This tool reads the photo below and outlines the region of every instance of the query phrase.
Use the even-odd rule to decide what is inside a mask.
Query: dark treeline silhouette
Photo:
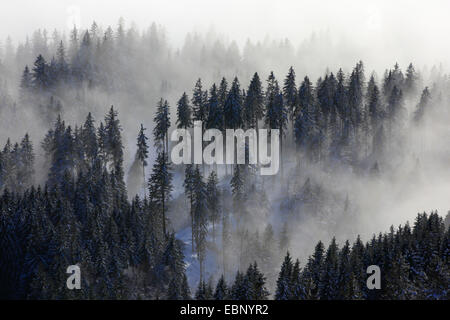
[[[218,299],[448,299],[449,251],[448,227],[436,213],[418,216],[413,228],[407,225],[363,244],[359,237],[352,247],[347,241],[340,250],[334,239],[327,250],[319,241],[314,253],[304,266],[287,255],[277,278],[280,255],[292,247],[292,225],[308,214],[319,216],[329,191],[312,177],[281,199],[280,210],[291,212],[278,236],[268,222],[260,236],[260,220],[267,222],[273,207],[268,198],[277,186],[300,183],[298,175],[308,163],[325,171],[333,167],[348,170],[348,175],[378,177],[389,172],[393,156],[404,156],[408,133],[429,126],[432,119],[449,117],[443,101],[448,97],[449,77],[435,76],[433,86],[426,87],[411,63],[404,74],[397,63],[379,79],[373,73],[366,79],[364,65],[360,60],[347,75],[341,68],[335,73],[328,71],[315,81],[306,75],[299,81],[292,66],[280,83],[273,71],[263,80],[254,70],[249,53],[257,54],[258,45],[247,44],[247,56],[242,60],[234,43],[226,49],[219,43],[199,51],[195,40],[188,37],[184,49],[173,53],[165,41],[164,32],[155,25],[140,35],[132,29],[125,30],[121,21],[116,29],[103,30],[94,23],[89,31],[73,30],[68,41],[56,33],[49,47],[46,34],[38,31],[32,41],[7,52],[1,76],[12,75],[19,64],[22,74],[17,102],[1,89],[0,113],[8,109],[12,124],[17,110],[35,109],[46,123],[53,123],[37,149],[28,134],[17,144],[8,139],[0,154],[0,299]],[[258,165],[187,165],[176,169],[170,163],[169,132],[173,127],[191,129],[195,120],[203,121],[203,129],[280,129],[281,168],[277,177],[263,178],[257,174]],[[170,102],[161,97],[154,108],[152,149],[142,123],[137,130],[137,148],[129,173],[123,168],[127,158],[117,111],[112,106],[102,122],[96,124],[92,113],[88,113],[84,123],[73,127],[62,119],[73,99],[85,102],[84,96],[97,90],[109,93],[125,92],[148,105],[148,96],[169,96],[177,89],[176,119],[172,118]],[[200,265],[197,291],[191,296],[186,270],[185,246],[178,238],[172,220],[178,199],[185,200],[181,213],[190,232],[190,251]],[[197,79],[190,95],[182,84],[193,80],[188,76],[173,89],[170,80],[178,76],[176,70],[185,63],[212,74]],[[334,207],[336,229],[350,226],[357,215],[347,194],[345,198],[336,197],[345,207]],[[381,291],[367,291],[365,268],[373,263],[383,269]],[[77,263],[82,269],[82,290],[66,290],[66,267]],[[207,255],[216,252],[223,274],[214,290],[213,279],[207,279]],[[35,175],[41,169],[47,178],[37,187]],[[150,174],[145,174],[149,155],[155,153]],[[152,56],[150,65],[142,65],[142,55]],[[177,187],[185,190],[177,199],[173,199]],[[234,74],[233,78],[225,78],[225,72]],[[37,159],[46,165],[37,167]],[[238,78],[251,80],[245,84]]]
[[[376,235],[364,245],[359,236],[351,246],[348,240],[340,249],[334,238],[326,250],[322,242],[317,243],[314,251],[302,269],[298,259],[294,262],[288,251],[281,266],[276,284],[274,299],[279,300],[342,300],[383,299],[394,300],[421,299],[449,299],[450,272],[449,265],[450,242],[448,225],[444,225],[443,219],[436,213],[428,214],[424,213],[418,215],[412,229],[408,223],[395,230],[391,227],[390,233]],[[227,300],[263,300],[269,297],[266,287],[266,280],[255,263],[250,265],[245,274],[238,272],[233,283],[228,286],[222,276],[218,281],[214,291],[211,283],[200,283],[195,296],[197,300]],[[378,265],[382,271],[380,289],[369,289],[366,283],[368,276],[367,267],[371,265]]]
[[[73,129],[58,118],[53,129],[49,130],[42,144],[50,165],[47,184],[43,187],[31,187],[22,192],[23,184],[32,181],[32,171],[29,167],[33,157],[27,135],[20,145],[11,149],[9,142],[1,154],[1,177],[3,193],[0,202],[0,288],[0,298],[5,299],[111,299],[134,298],[165,298],[167,286],[188,292],[181,242],[175,238],[174,233],[165,233],[160,200],[155,189],[160,167],[155,165],[154,173],[149,180],[150,198],[141,199],[136,196],[132,201],[128,201],[123,175],[123,148],[120,135],[121,127],[115,111],[112,107],[102,123],[96,128],[92,117],[89,113],[84,125]],[[82,290],[70,291],[65,288],[66,267],[77,263],[83,271]],[[8,159],[15,155],[18,159],[12,165]],[[13,174],[20,174],[20,178],[9,177]]]
[[[122,169],[123,155],[120,133],[121,129],[116,110],[112,108],[97,128],[90,113],[83,125],[72,130],[61,118],[57,119],[53,129],[49,130],[42,144],[50,165],[47,185],[43,188],[27,188],[33,179],[33,151],[28,136],[12,148],[9,140],[2,153],[2,195],[0,199],[1,237],[0,257],[2,298],[86,299],[105,298],[163,298],[178,299],[190,297],[181,244],[172,233],[165,230],[165,214],[170,192],[170,166],[164,153],[164,143],[160,143],[160,156],[155,162],[149,182],[149,197],[142,200],[136,196],[130,203],[127,198]],[[348,242],[339,250],[334,239],[326,252],[322,243],[318,243],[314,253],[303,269],[287,255],[278,278],[275,299],[286,299],[447,298],[448,283],[449,231],[437,213],[419,215],[412,229],[407,225],[389,233],[375,237],[365,245],[358,238],[351,248]],[[210,204],[218,202],[217,177],[213,170],[206,184],[203,180],[198,166],[194,168],[188,166],[189,177],[185,186],[193,195],[191,213],[194,217],[195,244],[200,260],[205,253],[206,222],[217,221],[220,209]],[[215,291],[211,290],[211,284],[201,280],[195,298],[265,299],[270,295],[265,286],[266,280],[255,261],[244,274],[238,272],[232,286],[228,288],[222,277]],[[370,293],[364,286],[365,268],[373,263],[383,268],[383,290]],[[65,290],[66,266],[79,263],[83,270],[83,289],[79,291]],[[263,248],[254,247],[252,254],[265,255],[274,244],[273,231],[265,230]],[[243,182],[238,178],[240,166],[237,166],[231,183],[235,201]],[[244,215],[243,208],[236,207],[234,213]],[[8,158],[13,156],[18,160],[13,162]],[[20,173],[21,178],[9,176]],[[142,142],[142,132],[137,141]]]

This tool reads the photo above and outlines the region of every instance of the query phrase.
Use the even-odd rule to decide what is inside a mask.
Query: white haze
[[[235,40],[242,46],[249,37],[253,41],[262,40],[268,36],[272,38],[288,38],[295,44],[299,44],[314,32],[330,31],[332,41],[343,38],[352,45],[348,47],[349,51],[355,51],[369,66],[376,62],[378,66],[384,66],[395,58],[399,63],[404,64],[414,61],[421,67],[425,64],[448,63],[450,58],[447,38],[450,31],[450,23],[448,16],[450,9],[450,2],[444,0],[416,1],[401,0],[397,1],[380,0],[372,1],[344,0],[340,1],[326,0],[313,1],[293,0],[271,1],[267,0],[227,1],[193,0],[187,1],[180,0],[156,1],[131,0],[127,1],[115,0],[58,0],[18,0],[1,3],[0,20],[3,26],[0,31],[0,40],[10,36],[16,39],[21,39],[34,30],[40,28],[64,30],[68,32],[76,23],[79,28],[88,28],[94,20],[104,25],[116,25],[119,17],[142,28],[148,27],[153,20],[167,28],[171,42],[177,46],[182,44],[186,32],[191,31],[207,32],[215,31],[227,38]]]
[[[34,1],[16,0],[0,4],[0,38],[4,44],[7,36],[11,36],[15,44],[21,42],[36,29],[45,28],[51,33],[55,28],[68,34],[74,23],[81,29],[87,29],[94,20],[104,27],[111,25],[115,29],[119,17],[124,17],[127,27],[135,23],[139,30],[145,30],[154,21],[164,27],[172,53],[183,46],[187,32],[198,32],[203,39],[220,39],[228,44],[235,40],[242,54],[248,38],[253,42],[287,38],[299,54],[289,58],[278,57],[278,61],[264,57],[254,63],[255,69],[243,71],[239,76],[242,88],[246,88],[253,72],[258,71],[264,81],[272,69],[280,83],[292,64],[296,70],[298,87],[305,74],[309,75],[313,83],[328,70],[335,72],[340,66],[348,73],[358,60],[364,60],[367,79],[373,69],[381,80],[384,70],[398,62],[404,72],[411,61],[424,75],[434,66],[442,64],[442,72],[447,72],[450,61],[449,38],[450,30],[450,2],[442,0],[416,1],[301,1],[297,0],[277,1],[219,1],[197,0],[184,1],[84,0]],[[336,194],[341,204],[347,194],[357,216],[352,230],[334,230],[316,219],[304,218],[293,232],[291,247],[295,254],[304,257],[310,253],[314,244],[320,239],[328,243],[334,234],[341,241],[360,233],[367,239],[373,232],[384,231],[392,224],[397,225],[413,219],[418,212],[437,210],[443,216],[450,208],[450,167],[448,97],[447,92],[442,103],[447,110],[446,119],[435,115],[425,129],[408,128],[407,155],[401,159],[394,159],[381,177],[376,179],[366,176],[357,176],[337,171],[324,172],[307,165],[297,178],[301,186],[309,176]],[[146,105],[136,105],[133,112],[126,112],[127,95],[110,97],[101,92],[94,92],[88,99],[89,105],[102,107],[94,111],[98,123],[111,104],[118,105],[119,116],[124,128],[124,140],[126,147],[126,171],[130,166],[134,157],[137,128],[142,121],[149,131],[152,127],[152,117],[159,94],[148,94]],[[196,79],[201,76],[207,88],[224,74],[230,83],[234,74],[229,70],[218,70],[216,75],[205,75],[205,70],[196,70],[185,64],[183,79],[174,79],[174,89],[164,96],[173,108],[184,90],[190,95]],[[7,135],[17,141],[29,130],[37,152],[47,126],[35,117],[33,112],[26,112],[27,117],[5,129],[5,120],[0,119],[0,146],[4,145]],[[269,197],[272,202],[271,222],[277,223],[279,199],[289,195],[285,188],[274,188]],[[84,110],[79,114],[73,110],[66,114],[71,124],[80,123],[86,116]],[[251,226],[255,229],[263,230],[267,221],[261,220]],[[417,103],[417,99],[407,105],[411,115]],[[324,219],[340,219],[331,212]],[[426,76],[424,85],[433,85]],[[46,173],[38,172],[38,178],[43,179]],[[175,114],[172,108],[172,124],[175,123]],[[342,207],[334,207],[334,211],[342,211]],[[20,74],[14,74],[15,80],[19,79]]]

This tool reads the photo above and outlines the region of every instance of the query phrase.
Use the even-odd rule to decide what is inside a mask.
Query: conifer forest
[[[385,50],[357,47],[325,28],[303,33],[303,41],[289,40],[288,35],[252,37],[251,21],[239,28],[246,35],[245,42],[227,35],[227,24],[215,31],[204,28],[168,31],[162,21],[172,21],[153,15],[142,24],[118,15],[108,24],[100,13],[95,19],[53,29],[53,21],[36,28],[30,23],[23,33],[6,20],[0,18],[0,79],[0,300],[413,300],[450,300],[450,64],[433,58],[433,51],[425,53],[402,45],[410,40],[387,36],[393,43],[373,37],[365,41],[386,43]],[[261,162],[251,163],[249,141],[245,139],[245,163],[196,163],[196,145],[202,151],[209,143],[202,136],[208,129],[225,136],[228,129],[268,131],[266,142],[273,159],[279,153],[279,170],[273,175],[260,174]],[[178,143],[171,133],[182,128],[193,136],[192,163],[175,164],[173,150]],[[69,265],[82,271],[78,290],[68,289]],[[367,285],[370,267],[377,266],[382,276],[376,290]],[[301,31],[302,21],[283,22],[283,28]],[[279,149],[273,149],[273,135],[279,134]],[[273,13],[269,26],[284,18]],[[224,159],[232,152],[232,148],[224,148]],[[241,23],[243,13],[237,14],[236,23]],[[197,132],[201,141],[194,146]]]

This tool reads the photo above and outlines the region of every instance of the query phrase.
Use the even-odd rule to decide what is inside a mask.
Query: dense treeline
[[[283,262],[278,276],[274,298],[278,300],[332,300],[387,299],[391,300],[420,299],[449,299],[450,275],[449,261],[450,255],[450,232],[449,225],[444,225],[443,219],[436,213],[428,214],[424,213],[418,215],[412,229],[408,223],[395,230],[391,227],[390,233],[376,235],[364,245],[359,236],[351,246],[348,240],[340,249],[334,238],[326,250],[322,242],[317,243],[314,251],[302,268],[298,259],[294,262],[288,251]],[[268,298],[264,275],[259,272],[256,262],[250,266],[245,274],[238,272],[232,285],[228,286],[223,277],[219,279],[214,291],[211,284],[200,283],[195,298],[201,300],[205,299],[262,300]],[[368,289],[366,282],[369,276],[366,271],[369,265],[378,265],[381,270],[381,289]]]
[[[12,178],[2,180],[4,190],[0,202],[2,298],[164,298],[177,299],[190,297],[183,258],[182,245],[173,234],[165,230],[165,214],[170,199],[171,183],[170,166],[164,152],[164,136],[155,131],[155,141],[161,151],[148,181],[150,197],[140,200],[137,196],[130,203],[127,198],[122,169],[123,155],[120,133],[121,129],[116,110],[112,108],[97,128],[90,113],[83,125],[72,130],[61,118],[57,119],[53,129],[49,130],[42,144],[50,163],[48,183],[43,189],[32,187],[22,193],[20,187],[7,181],[32,181],[33,151],[28,136],[13,149],[9,140],[2,154],[2,172],[11,173],[15,167],[27,166],[26,176],[20,179]],[[449,230],[437,213],[418,215],[412,231],[408,224],[387,234],[375,237],[365,245],[358,238],[351,248],[348,242],[339,250],[334,239],[326,252],[322,243],[317,244],[314,254],[301,271],[298,261],[294,264],[289,255],[285,258],[277,283],[275,298],[284,299],[429,298],[446,298],[448,285]],[[194,241],[200,261],[205,253],[206,224],[219,220],[220,204],[220,193],[217,189],[217,176],[213,170],[205,184],[198,167],[187,166],[186,190],[192,197],[191,210],[194,220]],[[195,298],[265,299],[269,296],[265,278],[255,261],[244,274],[238,272],[233,285],[228,289],[224,278],[220,279],[215,292],[211,289],[212,284],[201,280]],[[380,265],[384,273],[383,289],[374,295],[365,288],[365,268],[372,264]],[[78,263],[83,271],[83,291],[69,291],[64,288],[66,266]],[[246,259],[275,250],[273,231],[268,227],[264,234],[264,248],[253,247],[254,252],[245,252]],[[148,146],[142,126],[138,138],[138,159],[145,159]],[[236,169],[231,183],[234,196],[243,185],[238,183],[239,169]],[[246,215],[238,205],[242,199],[233,198],[236,202],[233,212],[236,218]],[[8,167],[7,156],[20,155],[14,166]],[[228,218],[224,215],[222,235],[226,244],[225,222]],[[286,244],[280,243],[280,248],[287,248]],[[158,114],[165,114],[163,106]]]
[[[20,170],[21,166],[27,166],[32,159],[32,150],[27,135],[20,146],[9,151],[9,141],[2,154],[2,167],[7,175],[2,175],[3,191],[0,202],[0,291],[1,299],[110,299],[133,298],[164,298],[168,287],[189,292],[184,267],[182,244],[172,233],[165,233],[157,197],[151,196],[142,200],[137,197],[128,202],[122,169],[123,153],[120,134],[121,128],[116,112],[112,107],[103,122],[96,128],[90,113],[84,125],[73,130],[59,118],[42,143],[50,164],[48,183],[42,188],[33,186],[22,193],[20,185],[8,183],[10,174],[17,172],[27,175],[19,180],[11,177],[11,181],[31,181],[32,170]],[[83,272],[82,290],[69,291],[65,288],[66,268],[77,263]],[[10,168],[7,156],[11,154],[22,157]],[[13,171],[17,164],[20,171]]]
[[[204,35],[193,33],[186,34],[184,43],[178,48],[171,47],[165,28],[153,22],[146,30],[140,30],[133,25],[129,26],[121,18],[115,26],[102,26],[94,22],[89,28],[81,29],[74,27],[67,35],[64,31],[39,29],[24,40],[7,38],[0,46],[0,105],[14,109],[19,105],[25,105],[36,96],[29,97],[30,91],[39,92],[41,108],[47,109],[50,96],[67,108],[77,104],[92,104],[98,94],[114,95],[116,99],[123,99],[132,105],[143,104],[162,95],[168,96],[183,90],[192,80],[192,74],[201,75],[209,80],[224,74],[229,76],[235,74],[248,78],[251,72],[266,61],[277,61],[278,55],[296,57],[294,47],[287,41],[266,41],[262,43],[247,42],[244,50],[240,50],[235,42],[224,41],[219,35],[213,34]],[[16,90],[20,82],[22,90]]]
[[[177,118],[176,123],[178,128],[192,128],[193,121],[203,121],[203,130],[214,128],[224,131],[228,128],[256,129],[260,127],[280,130],[280,141],[281,179],[285,178],[284,165],[291,157],[295,159],[296,167],[290,171],[291,175],[302,170],[304,162],[319,164],[321,168],[334,167],[347,168],[359,175],[380,175],[382,170],[390,165],[389,155],[402,156],[408,130],[422,127],[435,114],[448,115],[448,111],[440,104],[441,93],[448,83],[444,81],[432,88],[437,97],[433,99],[429,88],[425,87],[420,95],[420,76],[410,63],[405,76],[397,63],[392,70],[387,70],[380,85],[373,73],[366,82],[363,63],[359,62],[348,76],[340,69],[335,76],[331,71],[317,80],[315,87],[306,75],[298,87],[294,68],[290,68],[281,87],[272,71],[267,79],[265,88],[257,72],[244,90],[236,76],[230,84],[226,78],[206,89],[200,78],[194,85],[191,101],[184,92],[177,104]],[[225,175],[232,174],[229,186],[232,197],[232,208],[225,210],[216,206],[209,215],[217,216],[217,210],[223,211],[224,221],[233,218],[235,230],[230,231],[237,237],[225,235],[224,239],[235,238],[234,248],[239,250],[239,268],[255,259],[267,272],[271,270],[271,261],[276,255],[271,247],[278,247],[267,243],[274,240],[269,227],[264,232],[263,239],[259,239],[258,231],[247,231],[248,226],[265,216],[255,216],[255,211],[261,213],[269,211],[263,179],[257,175],[255,165],[232,165],[232,171],[228,172],[230,166],[225,165]],[[192,236],[192,250],[197,252],[200,262],[200,279],[202,279],[202,269],[207,225],[217,219],[204,219],[208,214],[208,202],[205,193],[205,169],[201,170],[187,166],[185,172],[185,196],[189,199]],[[284,206],[293,212],[299,205],[316,215],[324,199],[324,192],[321,186],[313,183],[308,179],[301,188],[294,191],[296,195],[291,199],[287,198]],[[167,138],[168,116],[157,119],[157,127],[161,127],[160,139]],[[347,196],[343,211],[347,216],[341,224],[351,223],[348,216],[349,205]],[[206,192],[211,197],[210,204],[221,202],[216,192]],[[230,241],[224,241],[222,250],[229,251]],[[209,169],[218,173],[217,165]],[[407,102],[416,106],[407,108]],[[225,261],[223,269],[227,273]],[[280,242],[287,243],[289,239]]]
[[[67,298],[90,299],[103,298],[186,299],[191,297],[186,271],[183,243],[177,239],[169,219],[174,202],[175,176],[183,174],[184,202],[183,214],[189,221],[192,253],[199,262],[199,284],[193,299],[265,299],[271,296],[278,299],[448,299],[448,228],[437,214],[419,215],[412,230],[408,225],[374,238],[364,245],[359,237],[352,247],[347,241],[340,250],[334,239],[326,251],[321,242],[303,268],[287,254],[275,285],[280,252],[290,249],[289,219],[278,237],[268,222],[261,235],[252,222],[266,220],[272,209],[268,201],[271,185],[257,174],[255,165],[212,166],[186,165],[180,170],[173,169],[170,162],[169,131],[173,127],[191,129],[195,120],[203,121],[203,129],[280,129],[281,169],[277,182],[284,185],[285,180],[294,180],[305,162],[314,164],[321,168],[344,168],[356,175],[380,175],[389,164],[388,156],[403,154],[408,129],[422,128],[436,114],[444,119],[450,114],[442,102],[448,95],[449,77],[440,77],[432,86],[423,88],[422,79],[411,63],[404,74],[397,64],[379,80],[374,73],[367,80],[363,63],[359,61],[348,75],[341,68],[335,73],[328,71],[314,83],[307,75],[299,82],[292,66],[281,83],[271,71],[265,83],[256,72],[246,87],[236,75],[231,81],[225,77],[208,87],[199,77],[191,95],[184,92],[172,110],[168,101],[162,98],[158,101],[154,115],[152,149],[142,123],[138,132],[136,153],[128,176],[124,168],[125,158],[121,123],[113,106],[97,126],[90,112],[83,124],[72,127],[63,120],[64,108],[61,101],[74,91],[78,100],[91,90],[135,92],[147,90],[134,75],[142,75],[139,55],[151,52],[155,59],[150,67],[170,65],[169,51],[162,35],[155,26],[141,36],[123,28],[102,30],[94,23],[91,29],[81,33],[74,28],[69,43],[56,34],[50,48],[42,34],[36,33],[32,49],[21,46],[17,50],[17,61],[35,59],[32,67],[25,66],[20,84],[20,106],[33,106],[53,127],[48,131],[40,145],[48,174],[45,183],[35,186],[35,149],[28,134],[17,144],[8,139],[0,155],[0,298],[60,299]],[[308,178],[292,199],[287,196],[279,207],[294,212],[319,213],[326,191]],[[219,253],[224,275],[213,290],[212,279],[206,280],[205,263],[209,250]],[[78,263],[83,271],[81,292],[65,290],[66,267]],[[372,264],[379,265],[383,271],[382,291],[367,291],[365,268]],[[215,67],[225,63],[233,68],[243,63],[231,48],[208,63]],[[155,155],[150,175],[146,174],[149,156],[153,151]],[[17,107],[11,100],[2,99],[0,113],[4,106]],[[348,195],[344,202],[344,215],[350,211]],[[233,285],[226,283],[238,268]],[[204,56],[211,57],[220,50],[216,48]],[[236,262],[228,261],[233,252]],[[293,158],[296,165],[287,164]],[[47,59],[55,51],[54,59]]]

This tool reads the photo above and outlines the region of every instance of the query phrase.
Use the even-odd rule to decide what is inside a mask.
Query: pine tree
[[[282,94],[273,73],[272,71],[267,81],[266,103],[265,124],[268,129],[278,129],[280,133],[280,154],[282,160],[283,158],[282,154],[283,144],[283,136],[285,133],[288,117],[288,112],[285,107]],[[281,171],[283,168],[282,161],[281,163]]]
[[[428,87],[426,87],[423,91],[421,96],[420,101],[416,108],[416,110],[414,114],[414,120],[417,124],[418,123],[422,122],[426,113],[430,109],[431,101],[431,96]]]
[[[172,279],[169,283],[167,295],[167,300],[182,300],[181,291],[180,293],[180,288],[178,285],[176,280],[174,279]]]
[[[33,78],[28,67],[29,66],[25,66],[22,76],[20,84],[20,95],[21,101],[26,102],[28,101],[30,92],[33,87]]]
[[[295,113],[295,109],[297,106],[298,99],[297,94],[297,89],[295,81],[295,72],[292,66],[291,66],[284,82],[283,90],[283,94],[286,106],[288,107],[288,112],[290,116],[291,121],[292,120]]]
[[[245,202],[246,198],[245,187],[245,169],[243,165],[235,165],[233,176],[230,183],[232,191],[233,199],[233,211],[236,217],[238,229],[240,228],[240,222],[243,217],[245,210]]]
[[[208,117],[208,98],[207,91],[203,91],[201,79],[199,78],[196,83],[195,87],[193,91],[193,96],[191,102],[193,106],[193,121],[202,121],[202,136],[205,128],[205,123]]]
[[[346,119],[345,118],[346,113],[345,112],[348,99],[345,84],[346,81],[344,73],[341,68],[339,70],[336,77],[338,82],[335,97],[335,101],[338,112],[342,118]]]
[[[155,126],[153,130],[155,148],[156,146],[159,150],[163,150],[164,153],[168,154],[169,150],[168,149],[168,132],[171,124],[170,119],[170,114],[168,102],[161,99],[158,104],[156,114],[154,118]]]
[[[258,123],[262,118],[264,114],[264,97],[261,82],[258,73],[255,73],[251,81],[246,94],[244,106],[245,106],[244,111],[245,120],[248,128],[253,128],[258,129]]]
[[[141,164],[142,168],[143,181],[145,181],[145,167],[147,166],[148,152],[148,148],[147,141],[148,139],[145,134],[145,129],[142,123],[141,126],[137,139],[137,147],[138,147],[137,151],[136,156],[138,160]]]
[[[112,105],[110,110],[105,117],[105,125],[104,129],[105,133],[105,145],[104,145],[108,163],[110,160],[110,167],[112,171],[114,179],[115,188],[117,192],[117,195],[126,195],[126,188],[124,180],[123,161],[123,147],[121,134],[122,128],[120,122],[118,118],[118,113],[114,109]]]
[[[310,156],[313,156],[318,147],[317,144],[318,123],[317,122],[318,118],[316,113],[320,111],[315,106],[315,102],[312,84],[306,76],[299,89],[299,109],[296,113],[294,121],[294,135],[297,145],[307,151]]]
[[[280,94],[280,89],[277,80],[276,80],[273,72],[271,72],[267,80],[267,86],[265,96],[266,103],[265,122],[266,127],[270,129],[273,128],[278,128],[279,123],[278,112],[277,98]]]
[[[223,130],[224,126],[224,119],[223,110],[219,103],[219,98],[217,88],[214,83],[210,90],[208,102],[208,109],[206,122],[205,129],[214,129]]]
[[[69,125],[66,129],[62,123],[62,127],[56,128],[55,133],[54,142],[54,146],[52,150],[52,162],[49,174],[49,184],[53,186],[58,186],[63,180],[65,173],[73,174],[74,164],[74,159],[72,156],[74,144],[74,140],[71,127]]]
[[[233,81],[232,85],[225,101],[223,109],[224,115],[224,121],[225,129],[234,129],[241,128],[243,124],[242,113],[242,107],[243,103],[242,98],[242,93],[240,89],[239,79],[236,76]]]
[[[301,282],[301,274],[300,261],[297,259],[292,270],[291,281],[291,287],[289,291],[291,292],[291,298],[294,300],[299,300],[304,298],[305,294],[305,290],[302,283]]]
[[[389,97],[387,108],[387,116],[389,127],[388,131],[391,137],[395,126],[400,128],[405,117],[405,109],[403,105],[404,103],[402,91],[396,86],[394,86]]]
[[[352,72],[349,80],[348,89],[349,116],[353,126],[355,129],[361,124],[362,120],[362,105],[363,101],[364,79],[364,68],[361,60],[355,67]]]
[[[405,94],[410,96],[414,96],[417,92],[418,86],[419,76],[415,70],[415,69],[412,63],[410,63],[407,69],[406,74],[404,85]]]
[[[326,255],[324,261],[324,269],[320,281],[320,298],[326,300],[333,300],[338,298],[338,289],[339,291],[338,282],[339,273],[338,258],[338,249],[335,238],[333,238],[331,243],[327,250]]]
[[[195,295],[195,299],[198,300],[207,300],[207,295],[206,290],[207,292],[206,283],[203,281],[199,281],[199,282]]]
[[[228,83],[226,79],[224,78],[223,77],[218,88],[218,100],[219,108],[221,109],[222,113],[223,115],[224,113],[224,108],[225,104],[228,94]]]
[[[291,299],[292,295],[291,288],[291,283],[293,267],[292,260],[288,251],[282,264],[280,272],[278,276],[277,285],[275,296],[275,300],[287,300]]]
[[[83,126],[81,136],[82,144],[86,159],[91,166],[97,158],[98,154],[98,143],[94,121],[91,113],[89,113]]]
[[[194,237],[194,199],[195,195],[194,192],[194,170],[192,164],[187,164],[185,170],[185,178],[183,184],[183,185],[185,192],[185,196],[189,199],[190,205],[191,230],[191,241],[192,251],[194,251],[194,242],[195,244]]]
[[[121,165],[123,161],[123,146],[121,136],[122,127],[118,118],[118,112],[114,110],[112,105],[108,113],[105,117],[105,150],[108,157],[108,161],[111,161],[114,168],[117,165]]]
[[[222,215],[222,257],[223,275],[227,275],[228,270],[227,257],[228,251],[231,245],[231,241],[230,224],[229,218],[225,210],[223,210]]]
[[[287,222],[286,221],[283,225],[283,226],[282,230],[280,234],[279,247],[281,251],[288,251],[289,249],[290,243],[289,245],[290,239],[288,238],[290,238],[288,226]]]
[[[213,240],[215,243],[216,235],[216,229],[215,227],[219,219],[221,207],[220,202],[220,192],[217,185],[218,181],[217,175],[215,171],[212,171],[208,178],[206,187],[207,201],[207,205],[209,212],[209,219],[212,223],[213,231]]]
[[[57,47],[56,59],[57,77],[59,81],[65,82],[68,80],[69,74],[70,71],[69,66],[66,60],[66,53],[63,41],[60,41],[58,48]]]
[[[331,74],[327,74],[322,82],[316,86],[317,88],[317,102],[326,118],[328,117],[335,107],[335,97],[337,89],[337,82],[332,72]]]
[[[182,97],[179,100],[177,104],[177,128],[182,128],[186,129],[191,127],[192,125],[192,112],[191,107],[189,103],[188,97],[186,93],[183,93]]]
[[[183,276],[181,288],[181,296],[182,300],[190,300],[191,298],[191,293],[187,279],[186,274],[183,274]]]
[[[374,76],[372,75],[369,82],[368,86],[367,99],[366,97],[368,108],[368,116],[370,120],[370,125],[373,133],[377,130],[383,118],[383,113],[380,94],[377,84],[376,84]]]
[[[204,263],[206,252],[206,239],[208,231],[207,228],[207,216],[208,210],[207,203],[207,193],[206,185],[201,174],[198,166],[196,166],[193,175],[193,185],[192,185],[194,197],[193,205],[194,227],[194,238],[197,255],[199,260],[200,268],[200,280],[204,279],[203,278],[204,268]]]
[[[246,300],[246,291],[247,289],[245,285],[245,278],[244,276],[241,272],[237,271],[235,279],[230,291],[230,296],[231,300]]]
[[[323,260],[324,248],[323,244],[320,240],[315,248],[314,252],[310,261],[308,261],[308,267],[307,265],[308,270],[311,274],[312,286],[310,290],[312,297],[319,297],[321,287],[321,283],[320,281],[323,270]]]
[[[227,300],[229,296],[229,290],[223,275],[219,278],[219,279],[215,289],[214,295],[214,299],[217,300]]]
[[[212,286],[210,280],[207,284],[205,281],[200,281],[195,296],[196,300],[209,300],[213,299],[213,291]]]
[[[265,286],[266,279],[262,273],[259,271],[256,261],[253,265],[252,263],[247,270],[244,280],[246,288],[246,300],[266,300],[269,295],[269,293]]]
[[[148,182],[149,190],[149,198],[151,202],[158,210],[161,215],[162,225],[162,231],[164,235],[167,235],[166,220],[166,215],[168,207],[168,202],[171,197],[171,191],[173,190],[172,181],[172,175],[170,165],[169,165],[167,156],[164,152],[160,152],[158,155]]]
[[[40,55],[35,59],[32,75],[32,80],[33,88],[38,92],[44,92],[49,88],[50,84],[49,73],[48,66],[46,61],[42,55]]]
[[[34,168],[35,155],[34,154],[32,142],[30,140],[28,133],[26,133],[20,144],[17,175],[17,182],[19,189],[19,191],[23,191],[27,188],[33,184],[35,171]]]

